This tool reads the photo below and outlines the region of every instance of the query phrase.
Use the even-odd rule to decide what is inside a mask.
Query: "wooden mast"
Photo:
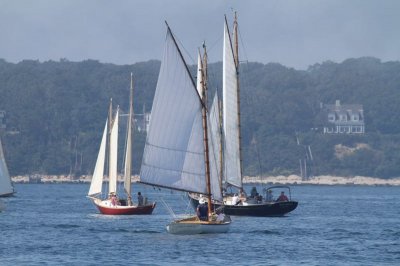
[[[238,113],[237,111],[238,128],[239,148],[240,169],[240,174],[241,178],[243,177],[242,172],[243,172],[242,167],[242,142],[241,133],[240,112],[240,96],[239,75],[239,63],[238,42],[238,27],[237,16],[237,12],[235,12],[235,16],[233,28],[234,34],[234,38],[235,44],[234,49],[235,49],[234,53],[234,57],[236,68],[236,73],[237,93],[237,107]]]
[[[208,135],[207,112],[207,53],[205,43],[203,44],[204,52],[202,63],[201,65],[202,81],[202,97],[203,105],[202,109],[203,131],[203,135],[205,151],[205,170],[207,190],[208,206],[208,219],[210,219],[212,211],[211,193],[210,176],[209,154]]]

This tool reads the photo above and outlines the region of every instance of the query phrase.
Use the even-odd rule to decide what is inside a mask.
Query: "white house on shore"
[[[365,134],[365,126],[364,119],[363,106],[359,104],[341,104],[339,99],[335,101],[337,102],[333,105],[324,105],[323,109],[326,115],[327,122],[325,125],[323,130],[324,134]]]

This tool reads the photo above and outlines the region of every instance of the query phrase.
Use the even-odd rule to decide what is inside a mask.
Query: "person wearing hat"
[[[200,220],[205,221],[209,220],[208,219],[208,207],[206,203],[204,198],[200,198],[198,207],[197,208],[197,216],[198,216]]]

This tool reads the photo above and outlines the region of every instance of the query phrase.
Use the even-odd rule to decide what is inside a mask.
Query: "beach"
[[[342,177],[326,175],[316,176],[310,178],[304,181],[300,176],[295,175],[281,176],[245,176],[243,179],[243,183],[248,184],[258,184],[305,185],[357,185],[380,186],[400,186],[400,177],[387,179],[360,176],[348,177]],[[11,180],[15,183],[90,183],[91,179],[91,175],[76,177],[68,175],[21,175],[19,176],[13,176]],[[132,182],[138,182],[140,177],[136,175],[132,177]],[[118,176],[118,181],[123,182],[123,175]]]

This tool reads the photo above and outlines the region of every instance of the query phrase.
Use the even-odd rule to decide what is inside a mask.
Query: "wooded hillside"
[[[302,145],[310,145],[314,157],[313,174],[352,175],[374,176],[387,178],[400,176],[400,85],[400,62],[383,62],[374,58],[347,59],[341,63],[326,62],[313,65],[305,72],[275,64],[246,63],[241,65],[241,99],[244,173],[248,175],[269,174],[299,174],[299,161],[304,155],[304,147],[296,144],[296,133]],[[0,60],[0,110],[6,111],[6,131],[2,131],[2,139],[11,175],[24,174],[92,174],[110,99],[125,112],[128,106],[130,74],[133,71],[135,82],[135,113],[150,112],[160,64],[159,60],[120,66],[111,64],[103,64],[96,61],[70,62],[66,60],[42,62],[28,60],[15,64]],[[366,134],[361,136],[351,135],[323,135],[321,129],[326,122],[320,114],[320,103],[333,104],[339,99],[343,104],[362,104],[364,108]],[[134,173],[139,171],[141,155],[145,139],[145,134],[135,132],[134,163]],[[221,90],[221,63],[210,64],[210,88]],[[348,152],[338,156],[338,147],[346,147]]]

